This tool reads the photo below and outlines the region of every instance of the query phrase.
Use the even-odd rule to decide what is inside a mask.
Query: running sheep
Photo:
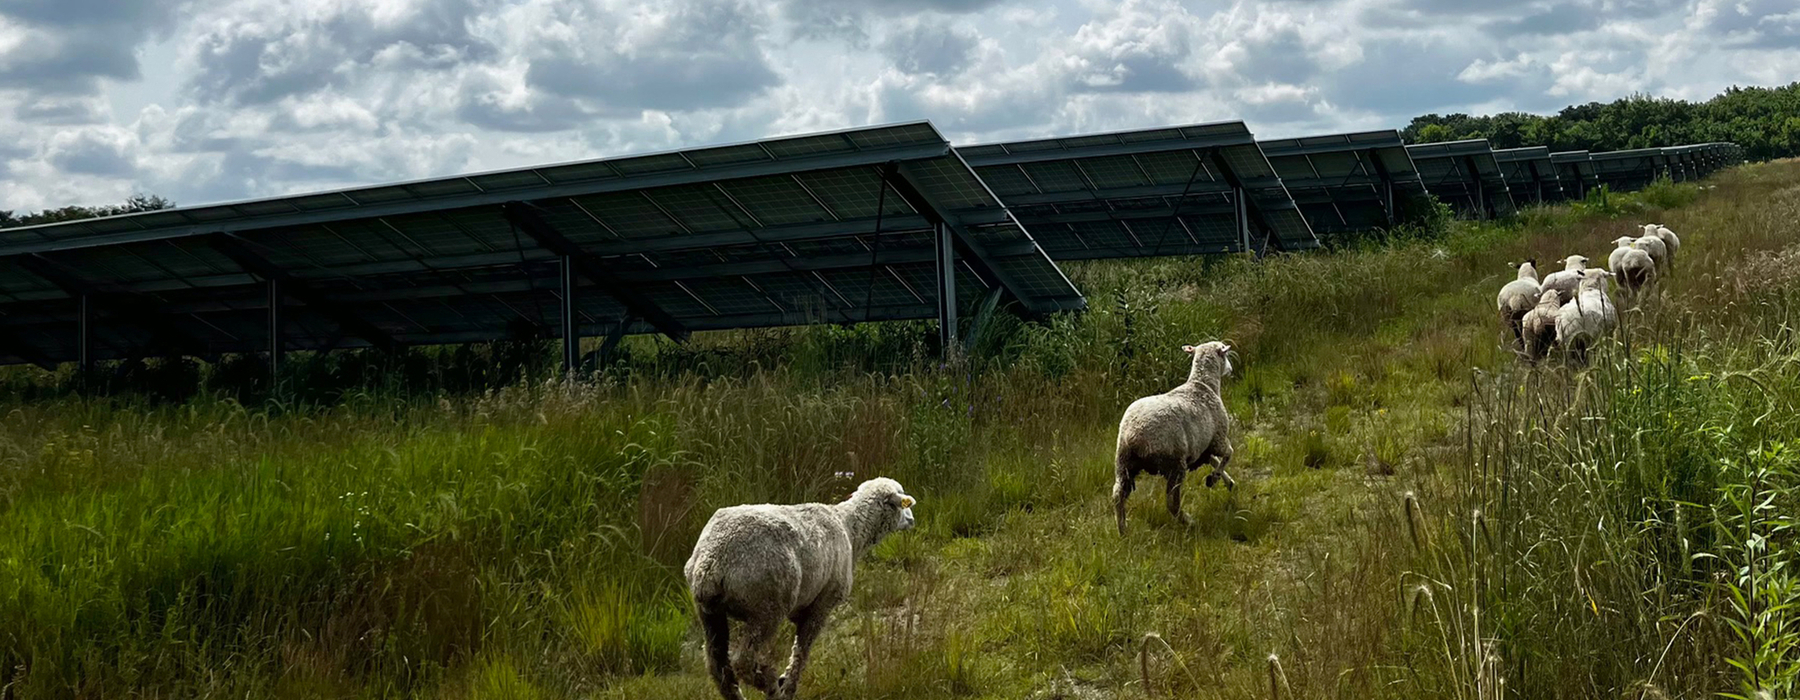
[[[1663,241],[1669,252],[1671,262],[1678,253],[1681,246],[1680,238],[1671,230],[1660,224],[1644,224],[1643,229],[1645,236],[1653,236]]]
[[[1145,472],[1164,477],[1167,510],[1184,525],[1192,522],[1181,510],[1182,485],[1187,473],[1212,460],[1217,462],[1204,481],[1209,488],[1222,480],[1228,489],[1235,489],[1235,482],[1225,470],[1234,452],[1228,438],[1229,418],[1222,399],[1222,379],[1232,371],[1227,344],[1215,341],[1196,346],[1184,346],[1182,350],[1192,356],[1188,381],[1166,393],[1137,399],[1126,410],[1120,424],[1115,460],[1114,510],[1120,535],[1125,535],[1126,501],[1134,489],[1136,476]]]
[[[719,509],[706,523],[684,570],[704,632],[707,669],[725,700],[742,700],[737,677],[743,676],[770,699],[793,698],[813,646],[833,609],[851,595],[855,562],[890,533],[912,528],[914,499],[893,479],[878,478],[863,482],[847,500],[836,504],[744,505]],[[773,640],[783,620],[792,620],[797,631],[787,671],[776,679],[771,661]],[[729,620],[742,620],[744,635],[731,652]]]
[[[1653,237],[1641,238],[1633,238],[1627,236],[1613,240],[1616,247],[1609,256],[1608,268],[1618,279],[1622,289],[1630,295],[1632,299],[1636,299],[1653,285],[1657,277],[1658,267],[1653,255],[1637,244],[1646,241],[1653,241],[1660,245],[1660,241]]]
[[[1613,273],[1599,269],[1584,270],[1577,296],[1559,308],[1555,323],[1557,343],[1575,364],[1585,364],[1588,350],[1601,338],[1611,333],[1617,325],[1616,310],[1606,293],[1606,283]]]
[[[1547,288],[1542,293],[1536,305],[1526,314],[1521,323],[1521,338],[1524,359],[1528,362],[1534,364],[1545,359],[1556,342],[1556,320],[1562,304],[1560,292]]]
[[[1575,297],[1580,282],[1582,278],[1582,271],[1586,269],[1589,262],[1588,257],[1577,255],[1572,255],[1555,262],[1564,265],[1564,269],[1553,273],[1543,278],[1540,289],[1554,289],[1565,299],[1571,299]]]
[[[1508,282],[1497,295],[1497,307],[1502,320],[1516,343],[1520,342],[1521,322],[1542,293],[1536,273],[1534,260],[1529,259],[1518,266],[1516,279]]]

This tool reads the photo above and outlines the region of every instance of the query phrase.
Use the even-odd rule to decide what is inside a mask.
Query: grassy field
[[[839,499],[864,477],[891,475],[918,497],[919,529],[887,540],[859,567],[856,594],[821,640],[801,693],[812,698],[1404,698],[1790,696],[1800,670],[1795,514],[1800,492],[1800,163],[1778,162],[1724,172],[1701,187],[1674,185],[1325,253],[1267,259],[1121,261],[1070,266],[1092,310],[1032,326],[999,316],[963,364],[939,365],[924,348],[929,326],[910,324],[720,334],[681,348],[636,339],[623,365],[583,385],[535,382],[477,396],[402,398],[376,391],[325,404],[246,405],[208,394],[175,404],[62,396],[15,402],[0,415],[0,680],[4,697],[185,697],[712,698],[679,570],[705,517],[723,504]],[[1662,296],[1625,315],[1626,333],[1587,370],[1521,367],[1503,345],[1492,299],[1516,260],[1603,255],[1645,220],[1665,223],[1684,237],[1678,270]],[[1132,398],[1168,389],[1186,377],[1185,343],[1229,339],[1241,356],[1224,392],[1234,419],[1236,491],[1191,489],[1188,528],[1163,513],[1156,481],[1141,482],[1124,540],[1112,531],[1109,501],[1116,419]]]

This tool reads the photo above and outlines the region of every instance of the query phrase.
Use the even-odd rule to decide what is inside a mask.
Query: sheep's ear
[[[1192,354],[1196,351],[1196,347],[1192,345],[1184,345],[1182,348],[1183,351],[1188,354]]]
[[[1226,355],[1230,351],[1231,347],[1230,345],[1221,343],[1218,351],[1221,356]]]
[[[897,508],[909,508],[916,502],[913,498],[904,494],[898,493],[894,493],[889,495],[888,500],[890,504]]]

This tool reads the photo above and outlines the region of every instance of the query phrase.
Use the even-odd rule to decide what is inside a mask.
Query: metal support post
[[[271,382],[271,390],[275,389],[279,382],[279,373],[283,350],[282,315],[282,298],[279,279],[270,279],[265,282],[267,287],[268,313],[269,367]]]
[[[1251,253],[1251,245],[1249,221],[1245,191],[1242,187],[1234,187],[1233,192],[1234,212],[1239,239],[1243,251]]]
[[[572,377],[579,366],[580,356],[579,352],[580,340],[578,320],[578,309],[575,296],[576,288],[576,263],[573,256],[563,255],[561,261],[561,297],[560,316],[563,357],[563,369],[566,376]]]
[[[82,381],[86,382],[91,376],[94,368],[93,361],[93,351],[94,341],[92,325],[92,308],[88,294],[80,294],[78,298],[78,327],[77,331],[78,357],[78,365]]]
[[[953,233],[948,225],[940,222],[934,225],[938,290],[938,314],[941,346],[946,357],[953,352],[957,342],[956,260]]]

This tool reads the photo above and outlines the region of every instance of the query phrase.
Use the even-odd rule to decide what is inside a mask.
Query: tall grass
[[[1096,262],[1069,266],[1093,308],[1031,325],[997,314],[958,364],[937,363],[923,323],[716,334],[684,346],[634,339],[618,362],[574,385],[541,377],[478,394],[434,380],[428,393],[366,389],[249,407],[212,390],[179,401],[48,393],[7,406],[0,425],[0,685],[15,697],[158,696],[706,697],[709,692],[678,570],[707,515],[724,504],[839,499],[863,477],[892,475],[919,497],[920,528],[881,545],[859,569],[855,596],[819,645],[806,692],[822,698],[1115,696],[1153,689],[1180,697],[1288,697],[1490,697],[1613,693],[1640,681],[1698,692],[1738,688],[1724,659],[1741,659],[1753,685],[1788,674],[1793,626],[1773,598],[1791,585],[1790,507],[1762,505],[1791,480],[1777,438],[1789,419],[1746,397],[1755,382],[1779,384],[1795,349],[1782,298],[1741,274],[1784,245],[1800,169],[1781,164],[1732,173],[1671,211],[1630,195],[1611,195],[1685,235],[1676,293],[1717,292],[1710,306],[1678,294],[1617,353],[1586,374],[1515,372],[1492,319],[1491,296],[1516,259],[1601,251],[1627,222],[1567,209],[1540,209],[1513,221],[1412,231],[1318,255]],[[1123,406],[1185,377],[1183,343],[1228,338],[1244,360],[1224,392],[1235,423],[1237,492],[1192,490],[1185,529],[1143,497],[1133,503],[1131,539],[1108,535],[1112,435]],[[1140,658],[1148,633],[1167,643]]]

